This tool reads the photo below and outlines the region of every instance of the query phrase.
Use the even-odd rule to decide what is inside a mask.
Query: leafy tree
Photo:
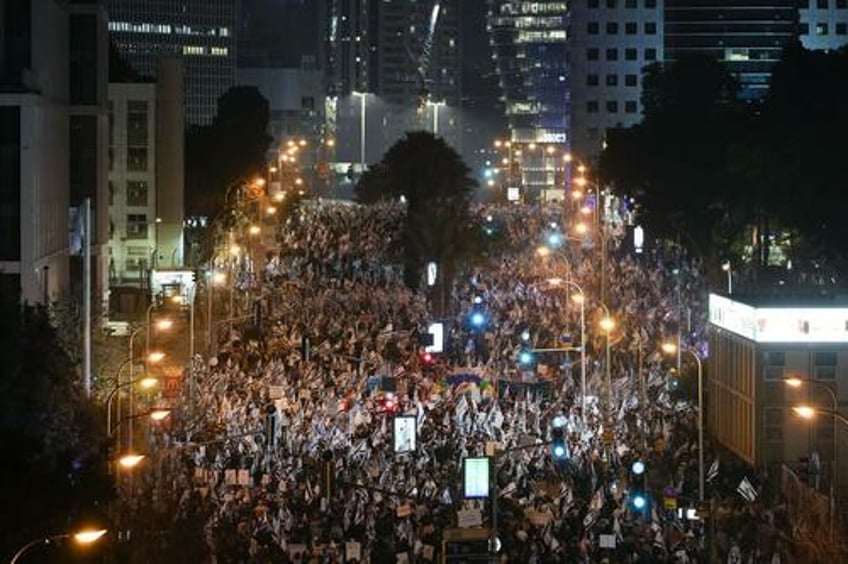
[[[217,114],[211,125],[190,127],[186,135],[186,173],[187,207],[190,213],[197,213],[210,216],[223,205],[223,200],[228,186],[237,181],[264,173],[266,153],[271,140],[267,133],[269,118],[268,102],[255,87],[238,86],[230,89],[219,98]]]
[[[611,132],[607,149],[601,157],[601,172],[618,190],[634,194],[641,207],[642,219],[653,235],[677,240],[716,265],[739,232],[739,226],[748,224],[751,205],[739,206],[745,199],[745,176],[730,166],[742,132],[751,126],[753,115],[737,100],[738,84],[717,61],[703,57],[683,58],[667,66],[654,65],[646,69],[643,91],[644,122],[630,128]]]
[[[455,151],[444,140],[426,132],[418,131],[409,133],[389,149],[381,161],[364,174],[355,188],[356,199],[361,203],[369,204],[385,200],[397,200],[403,197],[407,203],[407,212],[402,237],[404,249],[405,281],[410,288],[418,288],[426,261],[436,261],[444,277],[442,282],[446,284],[451,280],[459,261],[472,255],[477,250],[480,230],[476,228],[469,212],[472,191],[477,182],[469,176],[470,170]]]
[[[10,556],[15,547],[44,534],[72,528],[75,520],[88,517],[95,504],[103,504],[111,495],[106,466],[102,429],[91,402],[84,397],[76,371],[59,338],[46,310],[42,307],[22,306],[0,295],[0,353],[4,361],[0,375],[0,457],[3,461],[5,479],[1,490],[4,510],[0,516],[0,553]]]

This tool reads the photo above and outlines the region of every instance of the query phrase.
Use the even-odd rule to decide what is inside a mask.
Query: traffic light
[[[551,432],[552,437],[551,448],[551,452],[552,456],[555,461],[565,461],[568,457],[568,450],[565,438],[565,428],[553,428]]]
[[[646,467],[642,460],[637,459],[630,465],[630,502],[634,510],[638,512],[642,512],[646,510],[648,505],[648,500],[645,487],[646,477],[645,473]]]

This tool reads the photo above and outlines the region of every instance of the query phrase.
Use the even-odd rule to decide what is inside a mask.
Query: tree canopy
[[[469,205],[476,182],[470,175],[470,170],[455,151],[442,139],[423,131],[410,132],[388,150],[381,161],[365,172],[355,188],[356,201],[367,204],[404,198],[407,204],[407,212],[403,232],[403,242],[406,282],[410,287],[417,288],[426,262],[435,260],[449,279],[458,261],[474,252],[480,231],[474,227],[469,211]]]
[[[848,72],[845,49],[837,53],[809,52],[798,45],[788,48],[774,69],[769,90],[764,102],[745,102],[738,98],[738,83],[718,62],[702,57],[685,58],[665,66],[655,65],[646,69],[643,88],[644,119],[639,125],[610,132],[608,146],[601,157],[601,174],[619,191],[636,196],[645,225],[653,235],[677,240],[715,266],[721,258],[738,257],[746,251],[755,269],[769,265],[769,249],[778,233],[792,233],[793,264],[815,255],[839,256],[848,242],[848,226],[838,217],[848,195],[845,175],[838,170],[848,153],[840,138],[848,128]],[[751,235],[756,241],[751,250]]]
[[[76,520],[88,517],[95,504],[105,502],[111,495],[104,448],[104,436],[91,402],[84,397],[76,371],[53,326],[47,311],[43,307],[22,306],[6,296],[0,296],[0,353],[4,359],[0,377],[0,457],[3,461],[5,479],[1,489],[4,510],[0,516],[0,555],[10,556],[16,546],[50,532],[67,530],[74,526]]]
[[[238,180],[264,173],[266,153],[272,138],[268,135],[269,109],[268,102],[255,87],[239,86],[230,89],[219,98],[217,115],[210,125],[189,127],[186,138],[186,175],[187,205],[190,213],[212,215],[221,205],[228,186]]]

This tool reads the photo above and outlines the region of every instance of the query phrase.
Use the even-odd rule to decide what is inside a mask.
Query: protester
[[[572,242],[560,215],[541,207],[482,206],[474,210],[487,232],[507,242],[499,251],[461,274],[452,289],[445,352],[431,365],[422,360],[421,338],[432,319],[424,294],[404,287],[397,247],[404,207],[392,203],[369,207],[324,202],[301,205],[279,230],[276,250],[266,265],[260,299],[267,306],[261,332],[245,324],[222,336],[219,355],[197,366],[193,418],[160,439],[164,455],[158,488],[161,502],[178,501],[177,522],[201,519],[209,553],[216,562],[436,562],[442,551],[442,532],[457,525],[457,511],[484,525],[490,524],[489,505],[462,497],[462,460],[487,454],[487,444],[496,441],[505,452],[494,462],[499,496],[498,534],[509,562],[704,562],[704,528],[663,508],[663,490],[671,486],[681,507],[692,507],[697,493],[695,406],[680,399],[685,386],[668,374],[677,361],[659,354],[659,344],[670,337],[703,351],[705,302],[698,265],[660,251],[636,258],[622,249],[620,225],[606,226],[608,260],[601,266],[597,236]],[[417,420],[417,449],[410,454],[393,452],[392,415],[411,413]],[[552,276],[571,281],[585,291],[587,382],[586,399],[580,387],[580,313],[571,285],[551,285]],[[564,415],[569,447],[567,461],[555,461],[548,446],[551,419]],[[636,486],[629,466],[638,459],[647,465],[647,509],[637,510],[630,494]],[[773,540],[755,550],[724,538],[725,550],[760,563],[776,550]],[[604,311],[598,298],[602,271],[606,278],[606,305],[617,327],[607,335],[598,325]],[[552,231],[563,235],[562,247],[544,259],[534,251]],[[538,353],[531,363],[518,362],[521,350],[573,349]],[[610,390],[606,384],[606,338],[610,338]]]

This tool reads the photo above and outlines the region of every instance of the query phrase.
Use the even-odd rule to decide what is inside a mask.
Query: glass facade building
[[[729,71],[740,78],[743,98],[760,99],[767,90],[772,67],[779,60],[783,48],[798,38],[798,3],[794,0],[749,1],[739,0],[665,0],[665,56],[667,61],[673,61],[688,55],[698,54],[710,56],[723,63]]]
[[[238,1],[232,0],[108,0],[109,20],[109,33],[122,55],[138,73],[155,78],[157,60],[163,56],[177,56],[182,58],[185,71],[185,89],[186,123],[199,125],[208,124],[217,114],[217,99],[236,83],[236,31],[238,23]]]
[[[568,31],[569,27],[569,3],[560,1],[525,1],[489,0],[488,27],[498,76],[510,131],[510,143],[507,188],[520,188],[521,198],[527,201],[561,199],[563,189],[560,172],[563,164],[562,155],[569,148],[570,80]]]

